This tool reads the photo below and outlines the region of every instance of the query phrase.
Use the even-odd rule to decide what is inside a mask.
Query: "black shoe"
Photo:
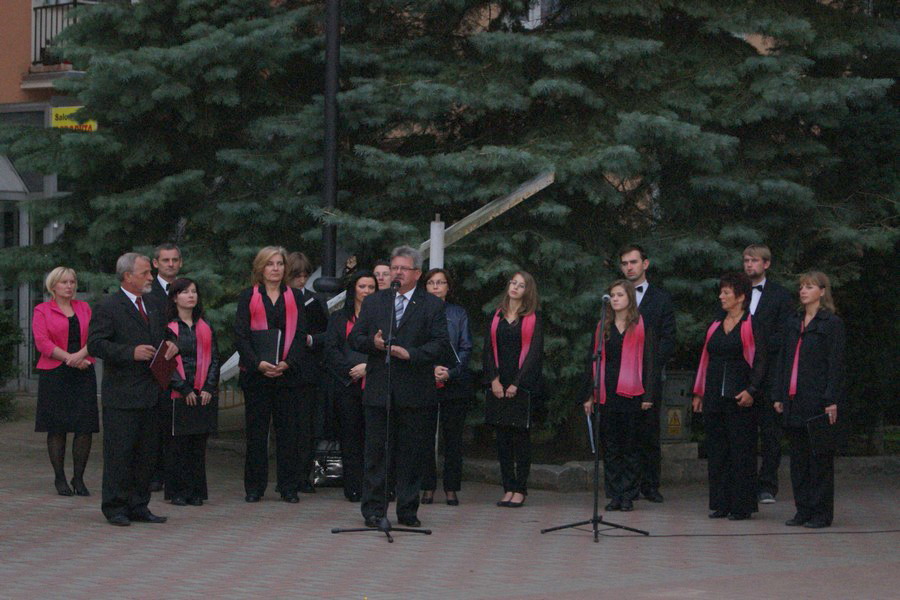
[[[371,528],[378,528],[382,517],[375,515],[371,515],[365,518],[365,526]]]
[[[709,513],[709,519],[716,519],[727,518],[729,515],[728,511],[724,510],[716,510]]]
[[[124,515],[119,514],[108,518],[108,523],[112,525],[119,526],[131,526],[131,521],[128,517]]]
[[[161,524],[167,522],[167,517],[155,515],[146,508],[144,511],[132,514],[130,517],[131,521],[148,523]]]
[[[295,493],[281,494],[281,500],[288,503],[299,503],[299,498],[296,492]]]
[[[150,483],[149,490],[151,492],[158,492],[163,490],[163,483],[160,481],[153,481]]]
[[[793,527],[798,526],[802,526],[810,520],[810,517],[805,517],[798,513],[784,523],[786,524],[784,525]]]
[[[83,480],[74,478],[71,480],[71,484],[74,491],[75,495],[80,496],[86,497],[91,495],[89,491],[84,484]]]
[[[804,524],[804,527],[812,529],[824,528],[828,527],[832,524],[824,519],[816,518],[812,518]]]
[[[398,524],[408,527],[417,528],[421,527],[421,522],[414,516],[412,517],[398,517]]]
[[[308,481],[302,481],[298,487],[298,492],[306,494],[312,494],[316,493],[315,487]]]
[[[245,497],[245,502],[250,503],[255,503],[260,501],[261,497],[259,494],[252,493],[248,493]]]
[[[624,499],[621,503],[621,511],[626,512],[632,511],[634,509],[633,502],[633,501],[628,499]]]
[[[204,503],[203,499],[198,497],[187,498],[187,504],[193,506],[202,506]]]
[[[73,490],[69,486],[64,477],[63,479],[57,478],[54,482],[55,487],[58,494],[62,496],[73,496],[74,494]]]
[[[345,494],[345,498],[349,501],[355,503],[357,503],[361,501],[361,494],[359,493],[347,493],[349,494]]]
[[[661,503],[665,500],[658,490],[651,490],[642,494],[644,498],[651,502],[656,503]]]
[[[172,505],[179,506],[185,506],[187,505],[187,501],[184,497],[178,496],[172,498],[170,502]]]
[[[608,511],[614,511],[622,509],[622,501],[618,499],[613,499],[606,505],[605,510]]]
[[[459,500],[455,492],[446,492],[447,496],[446,500],[446,504],[450,506],[459,506]]]
[[[728,515],[728,519],[734,521],[744,520],[748,520],[752,517],[750,513],[733,513]]]
[[[433,502],[434,491],[432,490],[430,491],[423,491],[421,499],[419,504],[432,504]]]

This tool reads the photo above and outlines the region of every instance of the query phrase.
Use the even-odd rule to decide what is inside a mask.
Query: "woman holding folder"
[[[721,320],[715,320],[708,329],[693,390],[693,411],[703,414],[707,440],[710,518],[747,519],[757,510],[756,477],[756,422],[753,407],[754,399],[759,396],[766,371],[767,353],[764,337],[748,311],[751,298],[751,283],[746,273],[725,273],[719,281],[719,301],[725,315]]]
[[[261,249],[254,259],[251,278],[252,287],[243,291],[238,299],[234,326],[235,344],[240,356],[240,384],[244,394],[247,448],[245,466],[245,500],[252,503],[260,500],[266,490],[268,478],[267,444],[270,422],[275,427],[276,439],[277,487],[284,502],[299,503],[298,490],[301,477],[297,434],[298,430],[298,392],[301,384],[300,367],[306,333],[303,305],[297,291],[287,286],[285,280],[286,250],[281,247],[269,246]]]
[[[365,425],[362,398],[365,381],[367,355],[353,350],[346,341],[359,316],[363,300],[377,290],[377,280],[371,271],[356,271],[348,281],[343,308],[330,316],[325,336],[325,366],[331,377],[331,388],[339,419],[344,491],[345,498],[351,502],[359,502],[362,494],[365,436]]]
[[[606,507],[607,511],[618,510],[633,511],[633,501],[638,495],[638,481],[640,458],[637,440],[640,412],[651,409],[656,394],[652,383],[656,381],[653,370],[654,340],[652,331],[645,324],[638,311],[634,286],[629,280],[619,280],[612,283],[607,291],[610,297],[609,304],[605,305],[604,328],[601,333],[598,322],[592,341],[587,380],[593,388],[584,404],[585,413],[590,417],[596,403],[600,406],[606,450],[604,461],[604,476],[606,493],[610,500]],[[598,365],[596,358],[598,349],[602,350]]]
[[[539,299],[535,280],[528,272],[518,271],[511,278],[499,306],[494,313],[485,336],[483,355],[484,382],[489,386],[485,399],[486,403],[510,402],[514,400],[527,401],[532,414],[543,390],[542,360],[543,355],[542,319],[538,313]],[[498,453],[505,496],[496,505],[503,507],[519,508],[524,504],[531,461],[530,428],[495,423]]]
[[[205,462],[206,445],[209,434],[216,431],[218,409],[217,394],[220,366],[215,335],[210,325],[203,317],[203,306],[196,282],[186,278],[178,278],[170,286],[166,314],[168,321],[165,337],[177,345],[176,366],[170,385],[170,412],[169,433],[172,437],[167,445],[165,496],[175,506],[201,506],[208,497]]]
[[[834,479],[834,450],[825,443],[811,444],[811,435],[818,436],[817,429],[824,429],[822,437],[834,436],[829,430],[846,408],[844,389],[844,324],[836,314],[828,277],[824,273],[812,271],[799,276],[799,296],[803,311],[791,317],[785,329],[785,338],[775,377],[774,409],[783,415],[785,431],[790,445],[791,459],[790,470],[796,513],[785,525],[818,528],[829,527],[833,519]]]

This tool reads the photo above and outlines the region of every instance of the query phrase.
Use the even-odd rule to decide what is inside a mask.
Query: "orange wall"
[[[22,76],[28,72],[31,62],[32,18],[32,0],[0,0],[0,103],[26,102],[47,100],[52,95],[52,90],[42,90],[26,91],[21,89]]]

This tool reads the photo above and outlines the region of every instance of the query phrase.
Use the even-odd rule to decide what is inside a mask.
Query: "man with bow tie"
[[[656,379],[655,389],[662,390],[661,381],[665,365],[674,353],[676,338],[676,326],[674,308],[670,295],[657,285],[650,285],[645,275],[650,263],[643,248],[635,244],[623,246],[619,251],[620,267],[625,278],[634,284],[639,312],[648,326],[656,333],[657,339],[655,361],[656,373],[653,375]],[[658,503],[664,500],[659,490],[661,473],[660,414],[661,397],[651,398],[653,404],[651,408],[642,412],[638,440],[641,461],[640,470],[640,493],[646,499]]]
[[[771,265],[772,255],[769,247],[762,244],[751,244],[744,249],[742,256],[744,271],[751,281],[753,288],[749,310],[755,323],[761,326],[767,338],[768,353],[774,360],[781,351],[785,323],[793,311],[791,295],[786,289],[767,277],[767,271]],[[755,399],[759,437],[761,461],[758,474],[758,501],[763,504],[773,504],[778,491],[778,472],[781,456],[781,430],[780,419],[766,395],[769,391],[772,375],[770,371],[764,380],[763,397]]]

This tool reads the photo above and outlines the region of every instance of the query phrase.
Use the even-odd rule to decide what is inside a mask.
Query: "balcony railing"
[[[71,11],[80,6],[97,4],[98,0],[72,0],[64,2],[59,2],[33,8],[34,16],[33,20],[34,26],[32,64],[42,64],[46,65],[58,63],[58,59],[53,56],[52,49],[52,43],[65,28],[77,20]]]

